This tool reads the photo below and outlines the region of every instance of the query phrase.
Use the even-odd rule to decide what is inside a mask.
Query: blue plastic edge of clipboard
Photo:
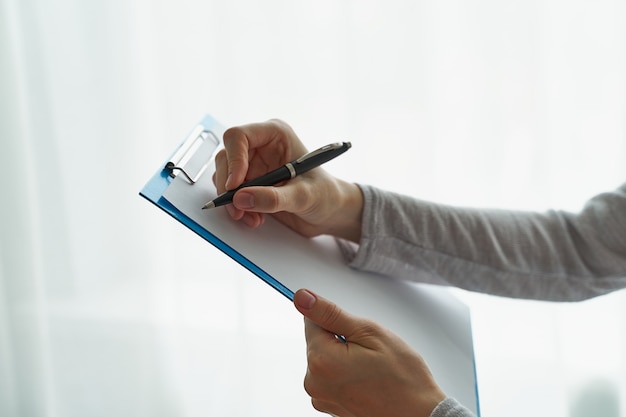
[[[250,260],[180,211],[176,207],[163,197],[163,194],[173,180],[165,169],[165,164],[163,164],[157,173],[153,176],[139,193],[143,197],[157,206],[194,232],[268,284],[293,302],[294,292]],[[200,123],[209,129],[218,124],[213,118],[207,115]]]

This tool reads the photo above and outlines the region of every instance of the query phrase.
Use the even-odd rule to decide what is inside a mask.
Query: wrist
[[[415,416],[422,417],[433,417],[434,412],[439,406],[446,398],[446,394],[437,387],[433,387],[435,388],[429,393],[422,393],[421,397],[419,401],[420,406],[417,408],[418,412]]]
[[[328,202],[335,207],[332,211],[334,214],[329,222],[329,227],[326,233],[336,237],[359,243],[361,236],[362,214],[363,210],[364,198],[360,187],[356,184],[338,179],[334,180],[334,191],[331,195],[335,196]]]

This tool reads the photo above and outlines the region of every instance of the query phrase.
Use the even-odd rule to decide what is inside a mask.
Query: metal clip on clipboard
[[[190,184],[195,184],[199,179],[210,164],[213,156],[220,144],[220,140],[213,131],[209,130],[200,123],[193,130],[170,159],[165,165],[164,169],[169,172],[170,177],[175,178],[179,173],[183,175]]]

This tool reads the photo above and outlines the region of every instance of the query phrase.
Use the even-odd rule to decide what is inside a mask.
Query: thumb
[[[245,187],[238,191],[233,198],[233,203],[236,208],[243,210],[248,210],[263,213],[276,213],[282,211],[292,213],[298,213],[304,211],[307,207],[302,207],[302,203],[311,199],[302,198],[303,189],[296,184],[300,181],[294,179],[287,184],[280,186]]]
[[[335,304],[324,298],[306,289],[299,289],[294,296],[294,303],[297,309],[308,319],[325,330],[338,335],[343,335],[347,337],[352,334],[359,324],[357,319],[343,310]]]

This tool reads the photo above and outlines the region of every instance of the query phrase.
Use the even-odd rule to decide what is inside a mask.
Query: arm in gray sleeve
[[[406,279],[433,284],[454,286],[468,290],[510,297],[562,301],[574,301],[593,297],[626,287],[626,184],[615,191],[602,194],[590,200],[581,212],[576,214],[559,211],[540,213],[515,211],[470,209],[430,203],[367,186],[361,186],[365,199],[361,240],[358,248],[346,251],[352,267]]]

